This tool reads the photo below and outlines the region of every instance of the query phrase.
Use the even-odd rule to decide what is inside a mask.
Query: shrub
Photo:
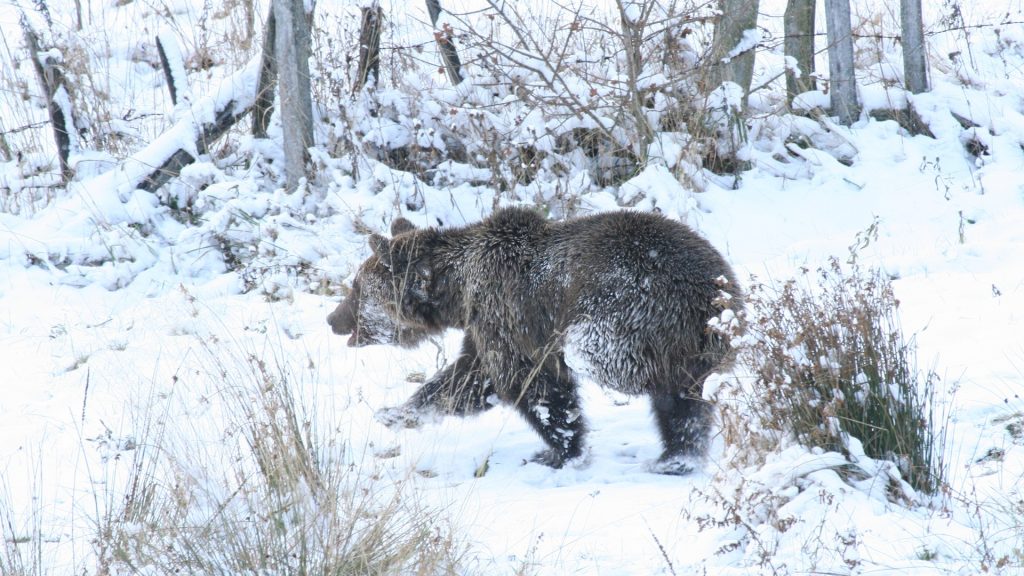
[[[916,365],[914,342],[904,337],[897,316],[899,301],[895,298],[890,281],[877,270],[863,271],[853,258],[848,271],[834,258],[827,267],[819,268],[815,276],[805,269],[803,279],[786,281],[780,288],[753,281],[747,303],[747,333],[738,355],[754,376],[749,400],[758,407],[748,411],[762,433],[761,446],[791,435],[803,445],[842,453],[853,462],[861,450],[869,457],[894,462],[905,480],[916,490],[932,494],[940,487],[945,476],[941,450],[945,440],[936,428],[936,373],[921,374]],[[747,432],[728,420],[738,414],[726,404],[723,411],[727,442],[750,441]]]
[[[38,507],[34,507],[24,521],[14,510],[14,501],[5,482],[0,484],[0,536],[0,574],[7,576],[40,576],[51,573],[44,564],[44,551],[42,527]]]
[[[439,512],[421,505],[408,478],[389,479],[380,468],[354,460],[332,435],[319,432],[313,412],[294,396],[292,389],[300,385],[302,376],[279,358],[265,358],[252,353],[234,354],[215,343],[207,343],[206,376],[225,383],[220,389],[224,455],[201,438],[210,434],[197,429],[195,439],[145,438],[135,453],[123,502],[109,508],[101,522],[95,544],[99,573],[208,574],[449,574],[456,573],[466,547],[453,536]]]

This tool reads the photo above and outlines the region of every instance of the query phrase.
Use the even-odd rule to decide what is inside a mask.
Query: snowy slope
[[[258,359],[292,390],[320,440],[337,450],[339,462],[374,478],[373,486],[405,485],[420,505],[437,510],[469,543],[461,571],[468,574],[935,574],[1020,573],[1024,566],[1024,105],[1024,26],[993,23],[1024,20],[1020,6],[993,0],[962,7],[965,23],[986,26],[934,35],[933,92],[911,97],[937,137],[909,136],[894,123],[866,119],[829,137],[856,156],[848,167],[824,144],[780,165],[779,146],[796,130],[825,139],[821,126],[777,114],[773,93],[755,99],[750,169],[735,189],[712,177],[703,192],[687,191],[665,167],[653,165],[622,188],[643,191],[639,209],[657,208],[695,227],[725,254],[741,277],[783,280],[848,253],[860,234],[877,222],[877,233],[859,253],[862,261],[894,277],[903,328],[917,340],[919,363],[943,377],[950,487],[944,494],[910,503],[890,501],[882,486],[850,485],[833,470],[838,455],[812,452],[795,445],[768,456],[764,466],[739,472],[722,464],[728,456],[718,438],[702,470],[681,479],[648,472],[661,447],[645,400],[619,396],[584,383],[585,407],[592,432],[585,462],[558,471],[525,462],[541,442],[515,412],[501,407],[471,419],[444,418],[415,429],[391,430],[373,420],[375,410],[401,402],[457,352],[459,333],[410,351],[376,346],[351,350],[324,322],[366,252],[365,230],[383,230],[400,213],[419,223],[455,225],[478,220],[499,202],[499,194],[456,169],[451,186],[429,185],[371,160],[357,166],[323,148],[316,154],[318,177],[307,190],[286,193],[273,170],[237,168],[244,158],[281,156],[274,144],[243,138],[219,160],[205,158],[158,195],[126,190],[111,176],[81,179],[35,209],[0,213],[0,515],[7,550],[41,551],[42,573],[99,572],[94,535],[130,488],[135,456],[144,448],[163,453],[192,479],[211,479],[190,489],[211,499],[230,491],[225,476],[239,450],[236,389],[259,386]],[[167,112],[158,71],[138,65],[135,82],[113,98],[152,94],[138,106]],[[615,193],[570,174],[565,186],[579,189],[581,212],[615,208]],[[863,70],[865,102],[887,102],[882,66]],[[171,198],[203,212],[199,223],[176,217],[161,204]],[[0,164],[0,184],[25,186],[28,181],[15,163]],[[764,53],[757,74],[765,81],[781,70],[781,55]],[[197,75],[196,95],[229,76],[220,68]],[[111,67],[132,62],[133,46],[111,42]],[[248,263],[236,270],[213,243],[229,243]],[[781,1],[761,10],[766,28],[778,31]],[[969,136],[985,142],[989,153],[976,159],[962,145]],[[12,5],[0,7],[4,36],[18,20]],[[106,5],[95,10],[123,26],[125,11]],[[946,5],[928,15],[933,30],[950,10]],[[979,127],[965,130],[949,112],[972,119]],[[184,15],[199,10],[184,1],[172,7]],[[153,23],[153,15],[141,8],[131,18]],[[175,484],[161,467],[152,476]],[[858,2],[860,14],[878,7]]]

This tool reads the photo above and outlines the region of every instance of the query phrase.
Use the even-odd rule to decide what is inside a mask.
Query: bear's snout
[[[356,316],[353,310],[353,306],[347,298],[327,317],[327,321],[331,328],[334,334],[341,335],[350,334],[354,334],[357,322]]]

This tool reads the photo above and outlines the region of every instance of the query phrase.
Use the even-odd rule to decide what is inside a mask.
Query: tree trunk
[[[648,19],[651,14],[652,4],[646,4],[637,12],[631,11],[619,0],[617,4],[619,11],[621,30],[621,40],[624,52],[626,79],[626,94],[629,98],[625,103],[634,122],[637,138],[632,151],[640,160],[640,164],[646,164],[650,146],[655,137],[654,130],[647,118],[646,97],[639,84],[644,70],[644,44]]]
[[[712,92],[724,82],[734,82],[742,88],[744,104],[751,88],[755,50],[760,37],[757,27],[759,0],[719,0],[720,16],[715,28],[711,51],[711,67],[706,92]]]
[[[6,138],[6,131],[4,128],[2,121],[0,121],[0,160],[7,161],[12,160],[15,156]]]
[[[840,124],[848,126],[858,119],[860,111],[856,90],[855,73],[853,58],[853,44],[851,30],[851,20],[849,0],[825,0],[830,80],[830,102],[832,115],[837,116]]]
[[[272,0],[275,25],[275,50],[277,57],[279,100],[285,159],[286,186],[289,191],[294,191],[305,176],[309,148],[313,143],[312,104],[309,72],[310,36],[309,26],[303,0]]]
[[[276,28],[273,10],[271,10],[267,17],[264,29],[264,38],[261,52],[260,71],[255,102],[253,107],[252,130],[253,136],[257,138],[266,138],[273,107],[274,95],[274,88],[277,77],[277,65],[275,53]]]
[[[22,18],[21,24],[28,44],[31,59],[43,89],[57,149],[62,182],[68,182],[74,175],[69,163],[70,154],[73,148],[77,148],[75,137],[71,100],[58,59],[42,51],[38,35],[28,22],[27,18]]]
[[[435,29],[434,35],[439,47],[445,70],[452,84],[457,85],[463,81],[461,73],[461,62],[452,38],[451,28],[437,29],[437,22],[441,12],[441,9],[439,0],[426,0],[428,11],[433,25]]]
[[[796,95],[814,89],[814,43],[816,0],[789,0],[784,15],[784,52],[787,59],[791,58],[793,62],[787,62],[786,77],[787,99],[790,104]],[[790,65],[795,65],[797,70],[791,69]]]
[[[383,12],[378,2],[374,2],[370,7],[361,8],[362,16],[359,44],[359,60],[357,72],[357,80],[354,87],[355,91],[361,90],[372,76],[375,84],[379,81],[379,50],[381,26],[383,18]]]
[[[926,53],[923,32],[922,7],[921,0],[901,0],[901,14],[902,40],[904,71],[906,88],[915,94],[927,91],[928,87]]]

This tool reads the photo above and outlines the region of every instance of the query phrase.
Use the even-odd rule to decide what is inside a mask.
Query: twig
[[[86,422],[85,421],[86,413],[86,407],[89,388],[91,377],[91,370],[87,367],[85,387],[83,394],[83,398],[81,418],[82,423]]]
[[[673,576],[677,576],[674,566],[666,550],[654,532],[646,521],[644,520],[646,526],[651,536],[658,548],[665,562],[670,574]]]

